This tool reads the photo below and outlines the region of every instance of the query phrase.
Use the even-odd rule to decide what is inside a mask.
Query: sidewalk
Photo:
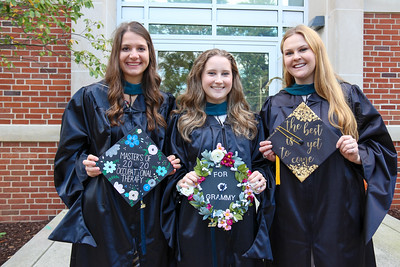
[[[71,247],[72,246],[68,243],[57,242],[46,239],[68,211],[64,210],[57,216],[17,252],[7,262],[2,265],[2,267],[68,267]],[[381,225],[373,238],[377,263],[377,267],[396,267],[400,266],[400,221],[391,216],[386,215]]]

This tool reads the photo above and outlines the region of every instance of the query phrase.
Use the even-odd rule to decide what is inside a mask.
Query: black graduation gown
[[[302,183],[298,180],[286,166],[281,163],[281,185],[277,186],[275,194],[276,210],[271,231],[271,240],[274,258],[276,266],[300,266],[309,267],[312,253],[316,266],[349,267],[376,266],[371,238],[389,209],[393,195],[397,172],[397,155],[390,136],[380,115],[362,92],[357,86],[344,83],[342,87],[348,99],[350,108],[354,113],[358,124],[359,140],[359,153],[362,161],[362,165],[355,164],[345,159],[337,150],[323,163]],[[301,96],[294,96],[283,90],[274,96],[268,98],[262,108],[261,115],[266,128],[266,134],[271,134],[276,127],[303,101]],[[341,137],[340,132],[328,123],[328,102],[320,97],[317,93],[313,93],[308,99],[307,105],[334,131]],[[363,178],[368,184],[368,191],[364,190]]]
[[[59,147],[56,154],[54,175],[57,192],[70,210],[49,238],[54,240],[74,243],[72,247],[71,266],[132,266],[134,251],[138,250],[140,258],[140,266],[165,266],[168,261],[167,254],[168,247],[160,227],[160,220],[159,215],[162,192],[166,182],[160,184],[144,197],[145,208],[140,210],[140,204],[130,207],[107,180],[103,175],[93,178],[87,175],[82,161],[87,158],[87,154],[101,155],[135,126],[140,126],[160,148],[164,146],[165,136],[165,129],[161,127],[158,131],[148,132],[144,96],[138,95],[132,108],[125,107],[124,119],[125,123],[121,126],[111,127],[105,113],[109,107],[107,96],[108,87],[103,83],[95,83],[76,92],[68,104],[63,115]],[[175,107],[175,100],[172,95],[163,93],[164,101],[159,111],[162,116],[167,119],[171,110]]]
[[[212,249],[211,229],[208,225],[209,220],[204,220],[197,210],[188,202],[187,197],[180,196],[176,189],[177,182],[188,172],[192,171],[196,163],[196,158],[202,158],[201,153],[205,150],[214,150],[219,142],[228,151],[237,152],[251,171],[259,170],[267,180],[271,180],[271,172],[259,152],[259,142],[264,139],[261,123],[258,124],[258,136],[253,140],[235,136],[228,121],[229,115],[222,128],[214,116],[208,116],[204,126],[193,131],[191,136],[192,143],[185,142],[177,130],[177,122],[180,115],[174,115],[168,128],[167,135],[171,138],[171,142],[166,145],[166,153],[176,154],[181,160],[182,166],[175,175],[170,177],[162,202],[162,225],[170,246],[175,249],[177,266],[187,266],[196,267],[213,266],[213,253],[217,255],[218,266],[244,266],[248,267],[265,265],[262,259],[271,259],[271,251],[269,243],[268,229],[272,219],[273,205],[268,188],[260,199],[261,203],[257,215],[255,205],[251,206],[247,213],[243,216],[243,220],[233,224],[231,231],[225,231],[220,228],[214,228],[216,251]]]

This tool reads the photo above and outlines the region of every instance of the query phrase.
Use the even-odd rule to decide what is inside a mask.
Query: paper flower
[[[129,192],[129,199],[135,201],[138,199],[139,193],[138,191],[132,190]]]
[[[148,182],[148,184],[152,187],[154,187],[156,185],[156,181],[154,179],[150,179]]]
[[[165,176],[167,173],[167,171],[165,167],[163,166],[158,166],[157,170],[156,171],[157,174],[161,176]]]
[[[157,154],[158,150],[157,146],[153,145],[151,145],[148,147],[148,151],[150,155],[154,155]]]
[[[150,186],[149,184],[144,184],[143,187],[144,192],[145,191],[149,191],[151,187]]]
[[[135,145],[139,145],[140,141],[139,143],[138,136],[136,135],[128,135],[127,137],[127,141],[126,139],[125,144],[130,146],[131,148],[135,146]]]
[[[125,191],[124,187],[123,189],[123,184],[120,184],[117,182],[114,183],[114,188],[121,194],[123,194]]]
[[[116,164],[111,161],[106,161],[108,162],[105,162],[103,170],[107,172],[105,173],[113,173],[116,169]]]
[[[107,150],[105,154],[107,155],[105,156],[112,157],[113,155],[117,155],[117,154],[120,148],[120,144],[116,144],[114,145],[108,150]]]

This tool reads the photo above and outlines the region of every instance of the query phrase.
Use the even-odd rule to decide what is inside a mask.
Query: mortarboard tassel
[[[276,185],[280,185],[280,160],[278,156],[276,156]]]

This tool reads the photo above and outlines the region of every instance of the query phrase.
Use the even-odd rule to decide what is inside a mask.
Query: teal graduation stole
[[[315,91],[314,83],[310,84],[300,84],[300,85],[296,83],[289,87],[286,87],[285,90],[289,93],[293,95],[308,95],[314,93]]]
[[[142,88],[140,83],[138,84],[133,84],[126,81],[125,80],[123,85],[124,87],[124,93],[130,95],[136,95],[143,94]]]
[[[227,113],[227,103],[226,101],[220,104],[213,104],[208,102],[206,103],[205,112],[208,115],[218,116],[222,115],[226,115]]]

